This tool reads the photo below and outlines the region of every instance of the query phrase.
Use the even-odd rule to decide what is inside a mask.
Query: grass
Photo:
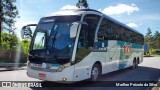
[[[149,49],[150,55],[146,54],[148,55],[144,55],[144,57],[160,57],[160,49],[151,49],[153,48]]]
[[[149,55],[144,55],[144,57],[160,57],[160,55],[158,54],[153,54]]]

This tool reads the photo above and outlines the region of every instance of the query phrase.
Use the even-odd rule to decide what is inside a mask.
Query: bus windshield
[[[56,16],[54,17],[50,17],[42,18],[39,23],[34,34],[31,44],[30,53],[32,56],[46,59],[47,58],[51,58],[53,61],[53,57],[56,60],[60,60],[62,61],[67,60],[67,62],[71,58],[74,45],[75,38],[70,38],[70,28],[73,22],[79,21],[80,20],[80,16]],[[37,59],[32,59],[35,60]]]

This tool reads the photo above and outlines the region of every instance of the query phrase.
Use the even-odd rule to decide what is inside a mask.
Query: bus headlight
[[[58,67],[59,68],[55,71],[59,72],[63,71],[63,70],[71,65],[70,63],[66,63],[68,64],[64,64]]]

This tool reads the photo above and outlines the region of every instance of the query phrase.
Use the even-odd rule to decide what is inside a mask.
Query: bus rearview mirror
[[[21,35],[22,39],[28,38],[32,38],[32,33],[31,26],[37,27],[36,26],[38,25],[36,24],[28,24],[30,25],[23,26],[21,30]]]
[[[76,36],[78,29],[79,25],[89,26],[88,25],[86,22],[74,22],[70,29],[70,38],[72,38],[76,37]]]
[[[76,36],[78,29],[79,23],[75,23],[71,26],[70,31],[70,38],[72,38],[76,37]]]
[[[31,27],[25,26],[24,26],[21,31],[21,35],[22,39],[29,38],[33,37],[32,36],[32,32],[30,28]]]

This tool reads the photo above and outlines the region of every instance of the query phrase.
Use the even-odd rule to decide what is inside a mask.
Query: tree
[[[154,47],[155,49],[159,49],[160,47],[160,34],[157,30],[154,34],[153,39],[155,39],[151,42],[154,42]]]
[[[9,50],[16,50],[16,47],[19,41],[18,37],[16,35],[12,35],[7,33],[2,33],[2,38],[1,39],[2,43],[1,46],[2,44],[2,48],[3,46],[6,51]]]
[[[1,40],[2,38],[2,43],[0,49],[0,62],[9,63],[15,63],[15,59],[17,59],[17,54],[20,53],[20,57],[19,58],[21,63],[26,63],[27,59],[28,52],[30,43],[30,41],[26,39],[21,41],[19,39],[16,35],[10,34],[4,32],[3,34],[2,32],[2,36]]]
[[[150,28],[148,28],[147,31],[148,31],[145,36],[145,43],[148,44],[149,49],[153,48],[153,44],[152,40],[153,42],[153,37],[152,32]]]
[[[147,43],[151,42],[152,34],[152,32],[150,28],[148,28],[147,31],[148,31],[145,36],[145,43],[149,44]]]
[[[27,39],[23,39],[25,40],[22,40],[21,44],[22,48],[21,46],[22,50],[22,52],[26,54],[27,54],[29,49],[30,43],[31,42]]]
[[[19,42],[19,40],[17,36],[15,35],[10,34],[6,33],[2,33],[2,36],[1,41],[2,41],[0,49],[1,53],[0,51],[0,60],[3,59],[1,60],[6,60],[6,61],[10,60],[14,60],[13,57],[14,57],[16,53],[15,52],[17,48],[17,46]]]
[[[0,0],[0,46],[1,44],[1,33],[4,29],[10,31],[8,32],[13,32],[15,29],[15,24],[14,26],[15,20],[16,16],[17,18],[18,12],[16,5],[14,3],[17,1],[15,0]]]
[[[86,0],[78,0],[78,3],[75,5],[79,8],[87,8],[88,10],[89,6]]]

